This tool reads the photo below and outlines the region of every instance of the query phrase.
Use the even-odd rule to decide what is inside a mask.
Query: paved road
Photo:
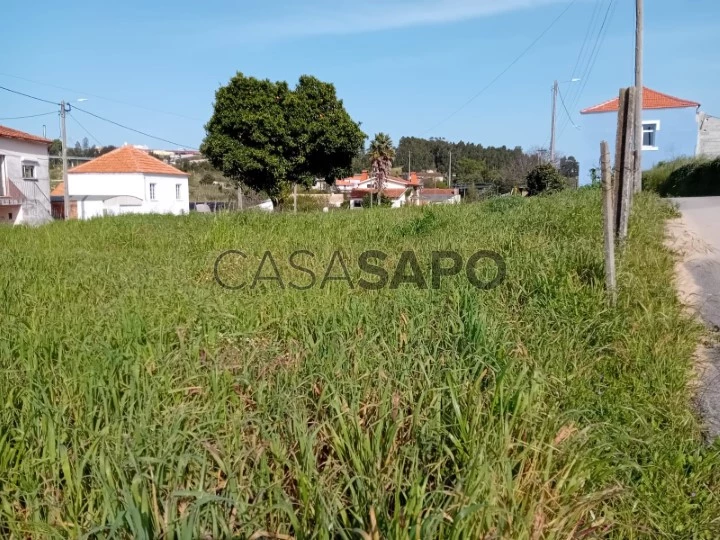
[[[679,290],[683,300],[695,308],[708,327],[716,331],[720,330],[720,197],[706,197],[702,198],[684,198],[672,199],[682,214],[681,223],[670,226],[675,246],[684,256],[677,269]],[[698,395],[699,405],[707,424],[709,438],[720,437],[720,340],[716,340],[715,346],[709,345],[698,351],[700,387]]]

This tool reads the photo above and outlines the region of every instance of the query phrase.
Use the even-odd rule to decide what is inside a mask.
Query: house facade
[[[699,137],[698,120],[699,103],[644,88],[643,97],[643,137],[642,160],[643,169],[650,169],[660,162],[674,159],[679,157],[695,155]],[[613,154],[617,128],[619,99],[616,98],[581,111],[583,118],[583,131],[582,150],[579,154],[581,183],[590,182],[591,169],[599,169],[600,144],[603,140],[609,142]],[[614,155],[610,158],[614,163]]]
[[[76,207],[74,211],[78,219],[89,219],[95,217],[136,213],[160,213],[180,215],[189,212],[189,198],[188,175],[178,169],[151,156],[146,151],[126,145],[70,170],[68,174],[69,197]],[[65,186],[60,186],[52,193],[57,197],[64,195]]]
[[[699,113],[698,117],[699,131],[696,155],[708,158],[716,158],[720,157],[720,118],[714,117],[705,113]]]
[[[39,225],[51,220],[49,168],[49,150],[50,140],[0,125],[0,224],[18,224]]]

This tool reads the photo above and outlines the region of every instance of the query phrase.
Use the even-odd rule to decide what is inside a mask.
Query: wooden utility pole
[[[634,173],[634,192],[640,192],[642,189],[642,163],[643,129],[642,125],[643,109],[643,24],[644,15],[643,0],[635,0],[636,4],[636,27],[635,60],[635,87],[636,93],[635,108],[635,150]]]
[[[448,183],[448,187],[452,187],[452,151],[450,151],[449,154],[449,168]]]
[[[62,152],[62,160],[63,174],[62,172],[64,191],[64,216],[65,220],[70,220],[70,208],[69,191],[68,178],[67,147],[66,124],[66,105],[64,99],[60,105]]]
[[[604,253],[605,269],[606,289],[612,306],[616,304],[616,279],[615,256],[615,204],[613,184],[613,177],[610,164],[610,155],[608,143],[604,140],[601,144],[601,168],[603,200],[604,244]]]
[[[550,163],[553,164],[555,163],[556,142],[556,128],[557,106],[557,99],[559,88],[559,84],[557,80],[554,83],[552,91],[553,95],[552,106],[551,136],[550,149]]]

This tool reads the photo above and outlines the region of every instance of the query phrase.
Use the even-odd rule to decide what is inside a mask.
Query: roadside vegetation
[[[52,224],[42,229],[0,228],[0,537],[183,538],[565,538],[720,538],[720,446],[705,446],[690,394],[692,354],[702,330],[684,314],[673,290],[673,258],[663,246],[663,223],[673,210],[653,194],[638,196],[626,249],[619,263],[619,305],[610,309],[604,299],[600,189],[580,189],[532,198],[504,197],[473,205],[292,215],[238,214],[122,217]],[[342,250],[352,278],[357,283],[359,254],[370,249],[388,253],[384,266],[391,274],[403,250],[413,250],[428,276],[432,250],[455,250],[466,259],[480,249],[501,252],[507,264],[507,279],[494,290],[476,290],[463,275],[443,279],[439,290],[404,287],[367,291],[337,280],[319,287],[335,250]],[[286,288],[265,280],[255,289],[225,290],[213,281],[213,265],[220,252],[241,249],[249,259],[226,259],[219,269],[225,281],[251,283],[265,251],[271,250]],[[288,283],[307,284],[310,276],[292,269],[287,258],[298,249],[316,254],[299,260],[318,275],[316,286],[299,292]]]
[[[662,162],[652,169],[643,173],[643,186],[645,190],[653,191],[664,197],[720,196],[720,158],[713,160],[705,158],[680,158],[667,162]]]

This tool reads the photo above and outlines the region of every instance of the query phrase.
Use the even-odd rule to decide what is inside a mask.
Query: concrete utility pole
[[[70,207],[69,192],[68,177],[67,148],[66,125],[66,106],[65,101],[62,101],[60,105],[61,127],[62,151],[63,182],[64,188],[64,218],[68,221],[70,218]]]
[[[555,80],[553,87],[552,114],[551,131],[550,154],[550,163],[553,164],[555,163],[556,142],[556,128],[557,106],[557,100],[559,88],[558,80]]]
[[[448,183],[448,187],[452,187],[452,151],[450,151],[449,154],[449,168]]]
[[[634,191],[639,193],[642,189],[642,160],[643,134],[642,117],[643,119],[643,13],[643,0],[636,0],[636,33],[635,56],[635,79],[636,93],[635,116],[635,125],[636,132],[634,174]]]

